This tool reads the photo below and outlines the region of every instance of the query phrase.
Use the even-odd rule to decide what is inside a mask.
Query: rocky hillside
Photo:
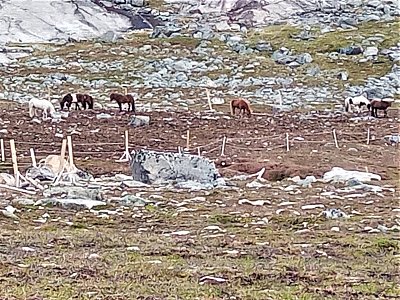
[[[24,102],[32,95],[45,96],[48,87],[56,102],[60,94],[70,90],[86,90],[95,96],[98,103],[102,104],[111,90],[122,90],[127,87],[140,95],[143,107],[160,105],[172,108],[205,105],[205,87],[211,88],[212,100],[215,104],[223,104],[227,95],[239,94],[248,98],[256,105],[286,109],[314,107],[327,108],[340,108],[345,94],[358,94],[365,89],[370,97],[397,97],[400,93],[400,45],[398,39],[400,10],[394,1],[239,1],[194,1],[190,0],[144,1],[117,0],[111,1],[53,1],[39,6],[29,1],[2,1],[3,28],[9,28],[0,32],[0,41],[8,42],[0,52],[0,59],[3,89],[0,98]],[[43,40],[54,41],[47,45],[35,43]],[[23,46],[18,41],[26,42]]]

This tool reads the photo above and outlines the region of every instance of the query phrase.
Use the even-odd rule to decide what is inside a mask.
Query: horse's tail
[[[230,102],[230,107],[231,115],[234,115],[234,104],[236,100],[232,99]]]
[[[349,111],[350,103],[350,99],[352,98],[349,97],[345,99],[345,106],[344,104],[345,108],[345,112],[348,112]]]
[[[30,101],[29,104],[29,115],[31,119],[34,115],[34,105],[32,101]]]
[[[93,109],[94,104],[94,100],[92,96],[89,96],[88,99],[88,107],[89,109]]]
[[[126,95],[126,96],[129,100],[132,106],[132,110],[133,112],[137,111],[135,109],[135,100],[133,96],[129,94]]]

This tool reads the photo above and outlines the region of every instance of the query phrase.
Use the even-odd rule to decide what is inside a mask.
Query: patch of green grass
[[[158,9],[160,10],[165,7],[166,4],[164,0],[146,0],[145,2],[147,6],[151,7],[152,8]]]
[[[387,238],[381,238],[376,240],[375,240],[372,246],[378,250],[380,251],[391,252],[396,252],[398,253],[400,249],[400,245],[399,242],[393,239]]]
[[[302,31],[299,28],[288,25],[283,25],[269,26],[264,30],[260,32],[253,32],[249,34],[248,41],[250,44],[254,44],[261,39],[270,42],[275,50],[281,47],[286,47],[294,50],[298,53],[308,52],[312,54],[319,53],[325,53],[335,51],[343,47],[349,46],[353,44],[361,44],[367,38],[378,34],[386,37],[379,47],[390,47],[396,45],[398,41],[399,17],[395,21],[386,23],[380,22],[369,22],[360,24],[356,29],[346,30],[338,30],[333,32],[329,32],[324,34],[318,33],[316,29],[311,31],[316,36],[315,39],[304,41],[294,39],[293,37]]]
[[[392,62],[387,59],[382,57],[377,61],[359,63],[361,56],[341,56],[338,60],[328,57],[328,53],[336,51],[341,48],[353,45],[363,45],[365,40],[369,37],[378,36],[384,36],[384,40],[379,44],[378,42],[378,49],[387,48],[396,45],[398,41],[399,23],[399,18],[392,22],[369,22],[360,24],[357,29],[347,30],[339,30],[322,34],[314,28],[311,32],[315,35],[315,39],[304,41],[294,39],[293,36],[297,35],[301,30],[299,28],[287,25],[283,25],[270,26],[261,31],[255,31],[250,33],[247,41],[250,45],[255,45],[257,41],[264,40],[270,42],[275,50],[281,47],[286,47],[292,50],[295,54],[304,53],[310,53],[314,59],[313,64],[318,65],[322,71],[326,70],[330,72],[334,72],[347,71],[349,75],[348,83],[355,84],[361,84],[369,76],[379,77],[387,74],[392,66]],[[297,69],[297,72],[304,72],[313,65],[308,64]],[[310,76],[306,76],[303,81],[307,84],[311,82],[312,85],[314,79]],[[343,88],[343,82],[338,79],[331,83]],[[316,78],[314,84],[321,85],[321,78]]]
[[[231,215],[226,215],[218,214],[210,217],[209,220],[210,222],[214,222],[224,224],[230,224],[241,223],[242,221],[240,217]]]
[[[179,37],[163,38],[156,39],[157,43],[169,43],[174,46],[179,46],[188,49],[193,49],[197,47],[200,42],[200,40],[192,37],[182,36],[177,36]]]

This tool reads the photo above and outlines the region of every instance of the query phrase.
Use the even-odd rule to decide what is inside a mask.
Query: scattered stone
[[[325,218],[331,219],[344,218],[348,218],[348,215],[339,209],[332,208],[334,209],[327,209],[321,213],[323,214],[321,215],[325,216]]]
[[[298,185],[304,187],[311,187],[311,184],[317,181],[317,179],[313,176],[307,176],[304,180],[300,179],[300,176],[296,176],[292,178],[289,179],[293,181]]]
[[[200,285],[209,284],[219,284],[227,282],[227,280],[223,278],[211,276],[204,276],[199,279],[199,283]]]
[[[41,206],[48,205],[59,205],[64,208],[69,209],[91,209],[94,207],[107,205],[107,203],[102,201],[92,200],[88,199],[70,198],[72,199],[66,198],[50,198],[46,199],[41,199],[36,202],[35,205],[43,205]]]
[[[56,177],[57,173],[56,175],[49,166],[33,167],[33,166],[29,168],[28,168],[26,172],[25,176],[30,178],[34,180],[45,181],[53,181]]]
[[[121,198],[118,202],[122,205],[126,206],[139,207],[143,207],[150,203],[153,203],[150,201],[148,201],[142,198],[132,195],[126,195],[122,197]]]
[[[273,50],[272,45],[271,47],[271,43],[263,41],[260,41],[256,44],[255,49],[261,52],[272,52]]]
[[[394,144],[399,144],[400,142],[400,134],[391,134],[393,135],[388,135],[384,136],[384,139],[388,141],[389,143]]]
[[[276,63],[294,66],[301,65],[309,63],[311,63],[313,60],[310,54],[306,53],[298,55],[292,55],[288,48],[281,48],[280,49],[275,51],[272,55],[272,58]]]
[[[16,208],[15,208],[12,206],[8,205],[8,206],[4,208],[6,209],[1,210],[1,212],[5,217],[10,218],[15,220],[19,220],[20,218],[16,215],[15,214]]]
[[[27,252],[35,252],[36,250],[30,247],[21,247],[21,250]]]
[[[348,73],[345,71],[341,71],[340,73],[339,71],[338,77],[337,75],[338,79],[345,81],[349,80],[348,79]]]
[[[300,208],[303,210],[309,210],[318,208],[322,208],[326,207],[322,204],[313,204],[311,205],[304,205]]]
[[[170,233],[162,234],[165,236],[184,236],[190,234],[190,231],[184,230],[180,231],[178,231]]]
[[[349,47],[341,48],[336,52],[339,52],[340,54],[351,55],[358,55],[363,53],[363,48],[359,46],[347,46]]]
[[[140,251],[140,248],[136,246],[129,246],[131,247],[127,247],[126,250],[130,252],[136,252]]]
[[[222,232],[226,232],[227,231],[222,229],[218,226],[214,225],[209,225],[211,226],[208,226],[204,228],[203,229],[203,230],[216,231]]]
[[[267,203],[270,204],[272,203],[270,201],[260,200],[256,200],[252,201],[247,199],[242,199],[238,201],[238,204],[242,205],[245,204],[249,204],[255,206],[262,206]]]
[[[100,258],[100,255],[96,254],[97,253],[93,253],[91,254],[87,257],[89,260],[98,259]]]
[[[377,56],[379,51],[377,47],[367,47],[364,51],[363,55],[367,57],[370,56]]]
[[[101,189],[99,188],[91,188],[74,186],[58,187],[53,187],[55,186],[47,188],[43,192],[43,196],[45,197],[49,197],[62,196],[73,199],[82,199],[99,200],[99,201],[103,200],[103,194]]]
[[[15,178],[11,175],[7,173],[0,173],[0,184],[5,184],[11,186],[15,186]]]
[[[96,117],[98,119],[109,119],[113,118],[113,116],[109,114],[105,113],[99,113],[101,114],[97,114]]]

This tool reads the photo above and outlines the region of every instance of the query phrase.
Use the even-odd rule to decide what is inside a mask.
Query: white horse
[[[49,113],[52,118],[55,112],[55,108],[53,104],[48,100],[42,99],[32,98],[29,102],[29,114],[32,119],[36,115],[37,109],[41,109],[42,111],[42,115],[43,119],[47,119],[48,117],[47,113]]]
[[[366,97],[366,93],[363,93],[362,95],[354,97],[347,97],[345,100],[345,111],[348,112],[352,112],[352,106],[358,107],[357,112],[360,113],[361,111],[361,107],[365,105],[366,106],[368,107],[368,105],[370,102],[368,98]]]

